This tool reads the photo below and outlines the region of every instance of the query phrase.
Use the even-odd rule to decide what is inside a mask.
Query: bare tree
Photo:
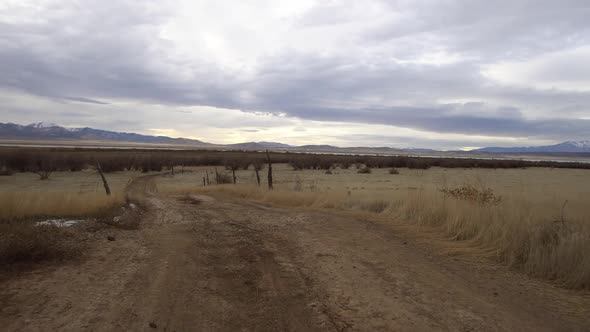
[[[262,185],[261,184],[260,175],[259,176],[259,171],[263,169],[264,165],[263,161],[259,159],[257,159],[252,162],[252,163],[256,176],[258,186]]]
[[[240,159],[234,158],[230,159],[225,160],[224,165],[225,163],[225,168],[232,171],[232,174],[233,184],[236,184],[236,180],[237,180],[235,172],[240,168],[243,167],[244,162],[241,162]]]
[[[46,156],[42,156],[35,161],[32,168],[34,173],[38,174],[41,180],[47,180],[53,172],[57,170],[57,161],[53,156],[47,155]]]

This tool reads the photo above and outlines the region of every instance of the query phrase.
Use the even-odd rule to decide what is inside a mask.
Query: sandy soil
[[[43,266],[29,272],[0,280],[0,324],[2,331],[211,331],[314,331],[430,331],[590,331],[590,299],[587,294],[559,289],[494,266],[470,263],[437,254],[433,248],[425,248],[382,225],[352,218],[308,211],[282,209],[240,201],[206,196],[168,196],[148,193],[143,199],[147,212],[139,230],[110,229],[106,231],[117,240],[109,242],[105,236],[93,241],[88,252],[81,261]],[[151,187],[152,177],[135,180],[135,190]]]

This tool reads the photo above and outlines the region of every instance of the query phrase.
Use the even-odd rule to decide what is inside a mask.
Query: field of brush
[[[197,188],[203,192],[220,193],[242,198],[288,207],[300,207],[358,213],[389,223],[412,226],[419,230],[434,232],[444,237],[452,247],[500,262],[535,276],[555,281],[568,288],[590,288],[590,174],[589,170],[540,168],[510,169],[495,169],[431,168],[427,170],[398,168],[399,174],[392,174],[388,168],[376,168],[362,175],[354,165],[348,169],[335,168],[327,172],[323,170],[294,170],[288,164],[274,165],[274,190],[270,191],[265,187],[266,170],[261,170],[262,186],[257,186],[253,169],[236,171],[237,184],[213,185],[203,187],[203,178],[208,171],[212,183],[215,176],[213,167],[193,168],[192,172],[161,179],[158,185],[161,191],[176,192],[193,192]]]
[[[130,180],[142,173],[138,172],[117,172],[108,174],[108,180],[113,194],[107,196],[96,171],[89,169],[77,172],[53,172],[48,180],[40,180],[38,175],[33,173],[18,173],[8,176],[0,176],[0,220],[21,219],[31,217],[79,217],[90,216],[100,212],[105,209],[118,205],[122,205],[125,199],[124,190]]]
[[[172,171],[171,165],[177,165],[174,173],[160,177],[157,183],[160,194],[200,192],[225,195],[287,207],[319,209],[343,213],[353,213],[382,222],[413,227],[417,230],[439,234],[450,246],[469,251],[475,256],[488,258],[538,277],[552,280],[568,288],[590,289],[590,169],[569,168],[524,167],[520,164],[510,165],[516,168],[458,168],[456,162],[474,162],[449,160],[451,168],[433,166],[425,169],[404,159],[353,157],[336,160],[327,160],[325,168],[320,162],[317,169],[308,169],[298,161],[319,159],[315,156],[276,154],[273,159],[294,160],[273,165],[274,190],[267,190],[267,167],[260,170],[261,186],[257,185],[257,178],[251,163],[260,163],[264,156],[257,154],[233,154],[193,156],[182,155],[173,160],[168,156],[119,154],[115,157],[103,158],[100,162],[113,170],[105,173],[114,194],[107,196],[91,160],[84,151],[87,166],[78,171],[53,171],[47,180],[41,180],[36,167],[14,167],[15,173],[0,177],[0,220],[20,220],[41,217],[85,217],[124,203],[126,185],[137,176]],[[365,167],[364,160],[377,166],[379,160],[396,163],[402,161],[412,167]],[[233,167],[237,184],[216,185],[216,178],[225,183],[233,181]],[[201,166],[213,162],[216,166]]]

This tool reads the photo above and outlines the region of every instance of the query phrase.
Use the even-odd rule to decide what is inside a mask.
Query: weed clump
[[[47,260],[56,260],[68,258],[75,256],[80,250],[80,245],[74,232],[52,225],[41,225],[37,226],[31,223],[20,221],[13,221],[0,224],[0,263],[4,264],[19,263],[29,263]]]
[[[359,174],[368,174],[372,173],[371,168],[364,166],[366,167],[359,168],[357,172]]]
[[[492,189],[488,187],[483,187],[479,189],[474,186],[470,184],[467,184],[459,187],[451,188],[446,187],[439,190],[445,195],[445,196],[476,203],[483,205],[496,205],[502,201],[503,197],[494,193]]]
[[[389,174],[396,175],[401,173],[396,169],[396,168],[392,168],[389,170]]]

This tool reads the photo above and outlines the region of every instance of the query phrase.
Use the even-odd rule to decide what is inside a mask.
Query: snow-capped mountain
[[[27,127],[38,128],[38,129],[42,128],[46,128],[59,127],[58,125],[51,123],[41,122],[37,122],[39,123],[34,123],[27,125]]]
[[[472,151],[478,152],[501,153],[524,153],[528,152],[541,153],[553,153],[557,152],[578,153],[590,153],[590,140],[583,140],[581,141],[568,141],[561,143],[553,145],[544,146],[524,147],[489,147],[473,150]]]
[[[173,138],[165,136],[154,136],[95,129],[86,127],[84,128],[66,128],[49,123],[40,122],[27,125],[21,125],[10,123],[0,123],[0,139],[35,140],[84,140],[107,141],[114,141],[138,143],[176,144],[195,145],[202,146],[210,144],[202,141],[182,138]]]
[[[568,141],[561,144],[565,144],[579,148],[587,149],[590,148],[590,140],[585,140],[581,141]]]

